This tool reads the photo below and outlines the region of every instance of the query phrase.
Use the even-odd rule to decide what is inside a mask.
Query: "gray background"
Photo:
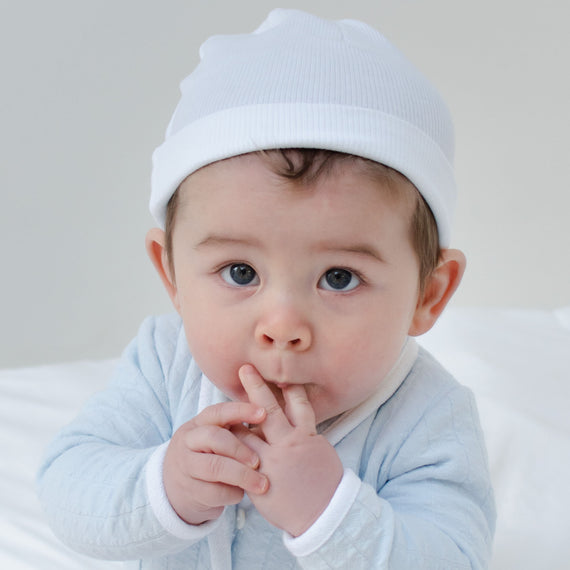
[[[0,37],[2,101],[0,108],[1,194],[0,367],[26,366],[57,361],[118,356],[145,315],[171,310],[144,250],[144,235],[153,222],[147,211],[151,152],[159,144],[178,97],[178,83],[198,63],[198,46],[213,33],[239,33],[253,30],[273,7],[300,7],[326,17],[363,19],[382,31],[438,86],[454,114],[457,134],[457,176],[460,192],[453,243],[468,254],[468,271],[454,305],[550,308],[570,303],[570,233],[567,220],[570,204],[568,171],[570,143],[569,4],[560,0],[529,1],[379,0],[277,2],[245,0],[238,1],[61,0],[2,2]]]

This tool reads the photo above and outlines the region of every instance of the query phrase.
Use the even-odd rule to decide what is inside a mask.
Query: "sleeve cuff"
[[[344,474],[328,506],[314,524],[305,533],[295,538],[285,532],[284,536],[284,543],[288,550],[296,557],[308,556],[318,549],[331,537],[351,508],[360,490],[361,481],[352,470],[345,469]]]
[[[212,530],[218,526],[220,519],[204,523],[200,525],[190,525],[181,519],[171,505],[166,494],[163,481],[163,465],[168,443],[168,441],[155,450],[148,460],[146,467],[146,480],[147,494],[150,504],[152,510],[162,527],[168,532],[179,539],[191,541],[196,541],[208,535]]]

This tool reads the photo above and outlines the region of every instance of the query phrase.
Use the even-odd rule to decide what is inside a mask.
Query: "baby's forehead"
[[[248,200],[258,198],[262,201],[263,193],[277,190],[277,197],[284,192],[280,207],[286,207],[287,202],[285,194],[289,191],[298,192],[309,192],[318,187],[320,192],[341,188],[349,190],[350,202],[364,199],[365,193],[359,191],[362,186],[372,187],[389,203],[397,206],[397,211],[409,219],[420,196],[413,184],[402,174],[389,167],[365,158],[332,151],[316,149],[280,149],[248,153],[210,163],[187,176],[178,189],[174,207],[194,218],[196,212],[220,199],[220,189],[235,188],[238,195]],[[223,208],[224,204],[214,204]]]
[[[372,160],[350,154],[322,149],[298,149],[271,149],[242,154],[210,163],[189,174],[180,185],[179,189],[184,192],[189,188],[200,189],[208,180],[221,182],[225,178],[234,179],[237,164],[242,172],[267,171],[286,186],[288,182],[295,187],[307,187],[332,177],[356,179],[362,178],[373,182],[382,190],[398,198],[415,197],[419,194],[414,185],[401,173],[390,167]]]

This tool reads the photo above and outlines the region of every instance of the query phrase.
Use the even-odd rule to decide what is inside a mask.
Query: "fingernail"
[[[243,380],[245,376],[247,376],[251,374],[252,373],[252,369],[251,365],[247,364],[241,366],[238,372],[238,374],[241,380]]]
[[[259,408],[254,412],[254,416],[253,414],[254,419],[262,419],[265,414],[265,409],[263,408]]]
[[[258,494],[262,494],[266,492],[269,486],[269,482],[267,478],[263,477],[259,482],[257,486],[258,488]]]

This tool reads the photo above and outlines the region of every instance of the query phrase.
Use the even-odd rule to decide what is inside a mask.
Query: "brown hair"
[[[275,149],[255,152],[265,160],[273,172],[287,180],[298,184],[309,185],[331,172],[333,168],[341,162],[356,161],[363,166],[364,172],[395,194],[399,195],[403,193],[414,201],[414,209],[410,225],[410,239],[419,261],[419,275],[420,293],[423,293],[428,277],[437,266],[440,257],[439,236],[436,222],[432,212],[422,195],[406,177],[394,169],[374,161],[341,152],[317,149]],[[172,236],[179,199],[179,189],[177,189],[167,204],[165,227],[166,241],[166,250],[172,275],[174,276],[174,269],[172,263]]]

